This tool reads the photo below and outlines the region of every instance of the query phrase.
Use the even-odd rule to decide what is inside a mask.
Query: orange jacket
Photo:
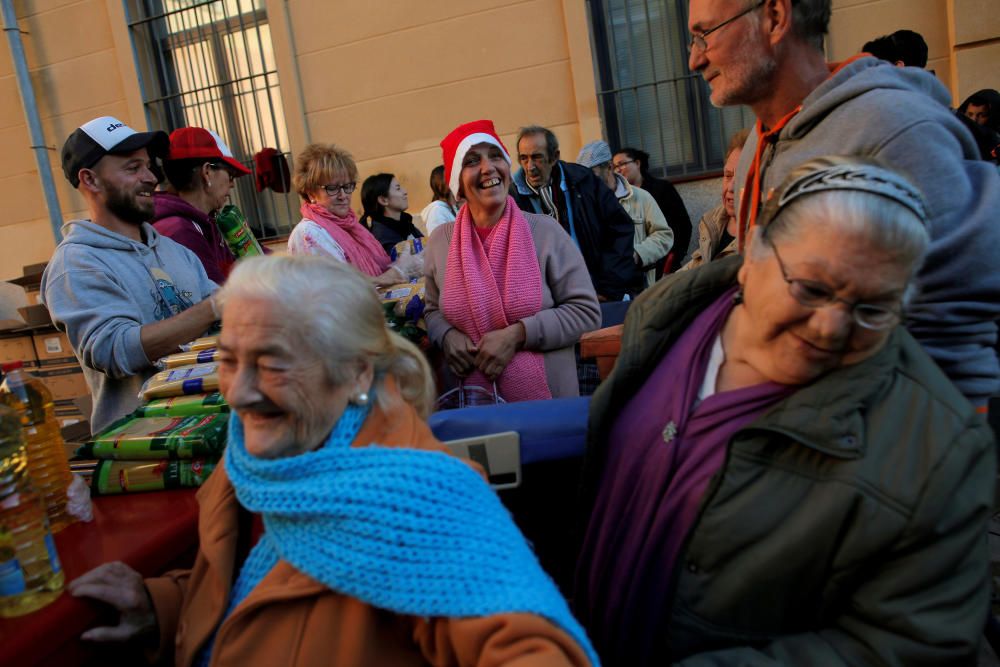
[[[474,618],[422,618],[398,615],[333,591],[281,560],[218,628],[210,665],[316,665],[346,667],[440,665],[515,665],[519,667],[589,665],[584,652],[567,634],[542,617],[520,613]],[[241,510],[224,467],[220,465],[199,491],[199,552],[192,570],[170,572],[162,577],[145,580],[159,621],[161,656],[173,653],[175,666],[190,666],[222,618],[233,579]],[[372,443],[447,451],[410,406],[403,406],[388,415],[376,407],[355,440],[354,447]]]

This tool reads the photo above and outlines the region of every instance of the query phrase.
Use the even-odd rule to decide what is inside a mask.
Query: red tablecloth
[[[66,574],[66,583],[102,563],[121,560],[146,576],[154,576],[172,568],[188,566],[197,546],[197,523],[198,509],[194,490],[187,489],[94,498],[94,520],[89,523],[73,523],[55,536],[55,543]],[[15,619],[0,619],[0,665],[77,665],[95,662],[103,651],[96,651],[92,645],[77,640],[84,630],[98,623],[114,623],[115,615],[94,602],[74,598],[66,592],[55,602],[33,613]]]

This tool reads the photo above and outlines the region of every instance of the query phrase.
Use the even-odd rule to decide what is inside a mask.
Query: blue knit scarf
[[[350,447],[367,416],[367,409],[349,406],[322,447],[304,454],[280,459],[261,459],[246,453],[242,423],[232,413],[224,464],[241,506],[263,515],[265,531],[240,571],[229,601],[227,616],[281,559],[335,591],[398,614],[428,617],[480,617],[506,613],[529,613],[545,617],[575,639],[596,667],[599,659],[559,591],[539,565],[531,549],[494,492],[476,472],[461,460],[440,452],[378,446]],[[206,665],[211,654],[213,637],[202,653]]]

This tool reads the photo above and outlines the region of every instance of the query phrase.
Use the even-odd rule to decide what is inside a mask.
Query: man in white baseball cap
[[[64,174],[86,201],[90,219],[72,220],[63,227],[64,238],[55,251],[42,277],[42,299],[57,327],[65,331],[80,362],[93,397],[91,425],[95,433],[135,409],[141,384],[156,370],[152,363],[208,330],[216,319],[212,296],[218,285],[209,280],[198,258],[186,248],[158,234],[148,222],[153,213],[153,194],[158,181],[154,159],[164,157],[170,144],[165,132],[137,132],[116,118],[105,116],[88,121],[69,136],[61,151]]]

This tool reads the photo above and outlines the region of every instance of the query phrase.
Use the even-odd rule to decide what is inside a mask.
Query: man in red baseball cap
[[[186,127],[175,130],[170,136],[170,148],[163,165],[167,182],[165,190],[154,194],[155,211],[152,222],[157,231],[190,249],[201,261],[209,278],[220,284],[224,282],[236,260],[214,221],[214,215],[228,200],[237,178],[249,174],[250,170],[236,160],[228,146],[217,133],[199,127]]]
[[[217,285],[208,278],[196,255],[160,234],[148,223],[154,212],[153,193],[157,185],[154,160],[167,154],[169,137],[163,132],[138,132],[114,117],[98,117],[86,123],[69,135],[61,151],[64,175],[85,199],[90,219],[72,220],[64,227],[64,235],[45,271],[41,282],[42,298],[56,326],[66,332],[93,396],[92,427],[95,433],[136,408],[138,391],[145,379],[155,372],[153,362],[204,333],[217,318],[212,301]]]

